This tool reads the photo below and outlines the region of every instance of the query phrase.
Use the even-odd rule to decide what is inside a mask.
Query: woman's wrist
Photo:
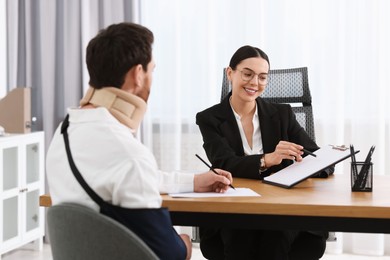
[[[259,171],[262,172],[266,171],[268,169],[267,166],[265,159],[265,154],[262,154],[260,157],[260,167]]]

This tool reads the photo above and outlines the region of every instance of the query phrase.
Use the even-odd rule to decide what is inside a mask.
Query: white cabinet
[[[2,254],[21,246],[31,242],[34,248],[38,250],[42,249],[44,230],[44,208],[39,206],[39,196],[44,193],[44,132],[35,132],[26,134],[15,134],[4,136],[0,136],[0,260]]]

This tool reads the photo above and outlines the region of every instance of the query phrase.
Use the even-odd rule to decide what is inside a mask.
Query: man
[[[72,157],[79,171],[86,182],[103,200],[124,208],[137,209],[145,208],[152,209],[161,209],[161,192],[203,192],[207,191],[224,192],[233,181],[230,172],[217,169],[218,175],[210,171],[201,174],[169,173],[159,171],[153,154],[133,136],[144,115],[152,81],[152,72],[155,66],[152,56],[152,45],[154,38],[152,32],[143,26],[131,23],[122,23],[109,26],[91,40],[87,48],[87,65],[90,77],[90,88],[80,103],[80,107],[68,109],[69,125],[67,130]],[[68,162],[60,125],[50,145],[46,158],[48,180],[53,204],[65,202],[74,202],[86,205],[99,211],[99,207],[84,190],[74,176]],[[191,241],[187,235],[177,235],[171,225],[162,227],[171,238],[157,236],[157,245],[145,240],[160,259],[182,259],[191,257]],[[144,222],[137,225],[149,225],[146,217]]]

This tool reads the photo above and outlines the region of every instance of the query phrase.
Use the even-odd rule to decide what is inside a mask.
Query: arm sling
[[[69,125],[69,115],[67,115],[61,126],[61,132],[63,135],[68,160],[72,171],[76,179],[91,198],[95,202],[100,206],[100,213],[105,215],[119,222],[124,225],[139,236],[156,254],[161,259],[180,259],[182,260],[186,258],[186,246],[181,238],[173,228],[168,209],[166,208],[125,208],[115,205],[103,200],[86,182],[74,163],[70,149],[67,129]]]

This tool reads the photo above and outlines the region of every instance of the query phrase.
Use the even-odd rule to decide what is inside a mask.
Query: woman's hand
[[[302,161],[303,150],[303,146],[290,142],[284,141],[280,141],[276,147],[274,152],[273,153],[265,154],[265,158],[264,156],[266,167],[268,168],[275,165],[279,165],[282,161],[284,159],[294,160],[298,162]]]

